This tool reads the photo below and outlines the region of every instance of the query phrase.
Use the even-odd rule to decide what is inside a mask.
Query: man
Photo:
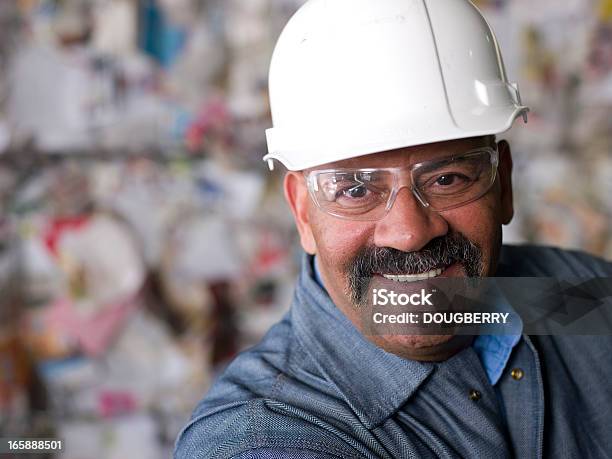
[[[290,21],[279,40],[271,65],[270,93],[274,127],[268,131],[269,161],[278,160],[288,168],[284,186],[305,254],[291,310],[256,347],[238,356],[199,405],[177,441],[175,458],[390,458],[425,457],[609,457],[612,453],[612,384],[612,341],[609,336],[565,336],[491,335],[370,333],[364,324],[361,305],[373,282],[391,282],[402,286],[434,279],[472,277],[611,277],[612,264],[586,255],[552,249],[502,247],[502,226],[512,220],[511,152],[508,143],[495,138],[528,110],[521,102],[517,86],[508,82],[495,36],[478,10],[468,0],[310,0]]]

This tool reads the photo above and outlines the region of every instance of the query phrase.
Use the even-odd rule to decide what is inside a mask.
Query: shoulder
[[[503,246],[500,257],[498,276],[519,277],[559,276],[564,277],[607,277],[612,276],[612,263],[601,258],[579,251],[531,245],[523,245],[521,246]]]
[[[180,434],[175,444],[174,459],[231,459],[235,458],[244,459],[287,459],[291,458],[312,459],[355,457],[344,447],[309,413],[273,399],[257,398],[251,400],[230,403],[205,411],[193,418]]]
[[[301,449],[289,448],[258,448],[249,450],[231,459],[334,459],[339,458],[330,454]]]
[[[286,319],[273,327],[263,340],[255,347],[239,355],[228,367],[194,411],[191,419],[178,436],[175,446],[174,459],[208,458],[221,459],[227,458],[278,459],[298,458],[311,459],[357,457],[350,448],[345,447],[334,432],[335,428],[317,412],[316,404],[324,397],[332,398],[326,391],[326,382],[309,373],[302,376],[296,368],[304,365],[304,355],[292,334],[290,321]]]

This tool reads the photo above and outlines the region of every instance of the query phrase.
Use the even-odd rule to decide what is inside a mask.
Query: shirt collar
[[[306,255],[302,261],[302,266],[291,314],[297,338],[312,357],[321,371],[338,389],[364,425],[369,429],[378,425],[397,411],[412,395],[434,370],[434,364],[408,360],[386,352],[368,341],[336,306],[315,279],[312,256]]]
[[[520,316],[516,312],[504,295],[495,283],[490,283],[487,300],[489,304],[494,305],[497,312],[507,312],[511,313],[511,321],[507,328],[509,334],[478,335],[473,342],[473,347],[484,369],[491,384],[496,385],[500,380],[509,362],[513,351],[521,338],[523,327],[523,323]]]

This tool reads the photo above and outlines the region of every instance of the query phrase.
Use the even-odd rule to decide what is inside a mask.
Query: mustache
[[[483,271],[482,262],[482,252],[479,246],[468,239],[462,233],[454,233],[433,239],[420,251],[406,252],[386,247],[363,247],[344,269],[348,279],[348,294],[355,305],[362,304],[371,278],[376,274],[388,274],[393,275],[422,273],[449,266],[456,263],[462,264],[468,277],[480,277]]]

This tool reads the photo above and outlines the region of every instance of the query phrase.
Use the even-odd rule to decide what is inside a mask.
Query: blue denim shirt
[[[612,336],[523,336],[513,350],[497,387],[500,395],[499,399],[473,347],[469,347],[442,363],[427,363],[407,360],[386,352],[367,341],[335,306],[314,279],[311,260],[305,257],[291,310],[280,323],[273,327],[259,345],[237,357],[196,408],[190,421],[180,434],[175,449],[176,459],[213,458],[300,458],[531,457],[608,457],[612,452],[612,358]],[[502,252],[500,276],[612,276],[612,264],[583,254],[531,247],[506,248]],[[517,380],[509,373],[519,367],[525,376]]]

